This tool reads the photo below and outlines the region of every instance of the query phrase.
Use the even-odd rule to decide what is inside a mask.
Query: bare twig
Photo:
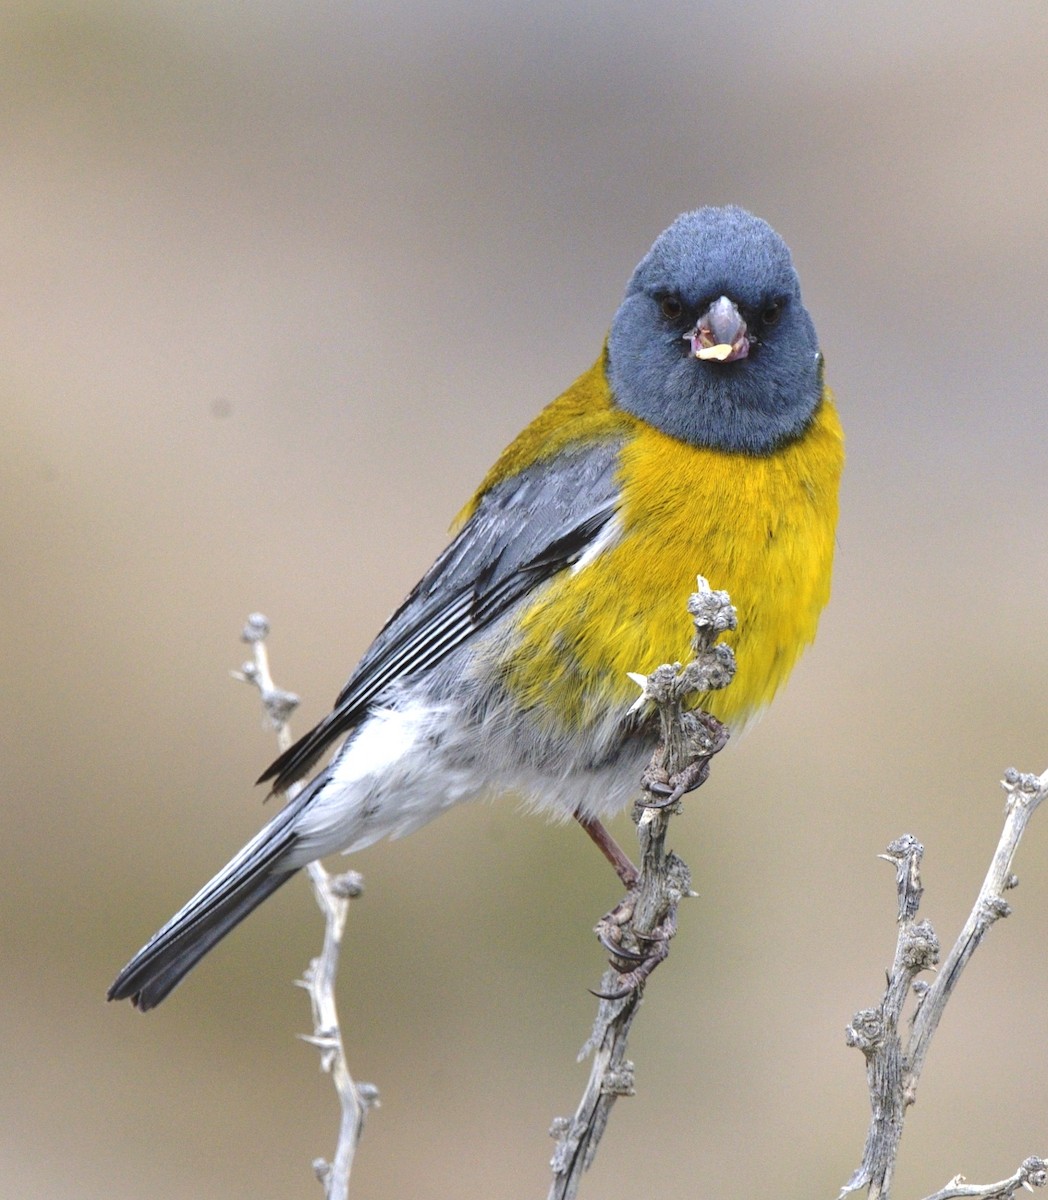
[[[308,866],[318,905],[325,915],[325,936],[321,955],[313,959],[298,984],[308,992],[313,1013],[314,1034],[300,1036],[320,1050],[322,1069],[331,1074],[340,1103],[341,1117],[335,1156],[330,1163],[321,1158],[314,1160],[313,1169],[324,1186],[327,1200],[343,1200],[348,1196],[350,1175],[368,1111],[379,1104],[378,1090],[373,1084],[353,1081],[346,1062],[335,998],[335,987],[341,940],[351,900],[359,896],[363,888],[362,876],[353,870],[334,876],[316,861]]]
[[[1004,828],[990,866],[970,916],[937,977],[930,987],[914,1019],[907,1084],[908,1103],[913,1103],[917,1084],[928,1048],[945,1006],[965,966],[991,927],[999,918],[1008,916],[1011,910],[1003,897],[1005,892],[1017,886],[1018,880],[1011,872],[1011,865],[1026,827],[1037,807],[1048,795],[1048,771],[1039,777],[1009,769],[1001,783],[1007,796]]]
[[[729,646],[714,644],[722,632],[735,628],[735,613],[725,592],[713,592],[702,577],[687,605],[695,623],[694,659],[681,670],[680,664],[664,665],[648,677],[632,676],[644,689],[637,705],[654,703],[660,715],[661,740],[643,781],[648,795],[637,802],[634,814],[641,851],[639,879],[621,903],[596,926],[601,944],[612,953],[611,966],[604,974],[598,995],[600,1002],[592,1032],[578,1058],[593,1054],[590,1076],[574,1117],[556,1119],[550,1131],[558,1144],[551,1163],[554,1178],[548,1200],[569,1200],[576,1196],[583,1173],[592,1161],[617,1097],[633,1094],[633,1064],[625,1057],[629,1031],[641,1003],[645,980],[669,952],[669,942],[676,930],[676,914],[680,899],[691,894],[689,869],[679,857],[664,848],[670,817],[680,810],[680,797],[706,780],[711,757],[726,744],[727,731],[711,717],[686,707],[692,697],[729,684],[734,672],[734,659]]]
[[[1008,1178],[989,1185],[968,1185],[962,1176],[957,1176],[944,1188],[930,1196],[926,1200],[991,1200],[1010,1200],[1020,1188],[1032,1191],[1034,1187],[1043,1187],[1048,1181],[1048,1165],[1043,1158],[1032,1156],[1025,1160],[1016,1172]]]
[[[322,953],[311,961],[298,984],[309,993],[315,1032],[301,1037],[321,1051],[321,1068],[332,1076],[341,1109],[340,1129],[335,1156],[331,1163],[319,1158],[313,1162],[314,1171],[324,1186],[326,1200],[346,1200],[353,1161],[368,1111],[379,1104],[377,1087],[368,1083],[355,1083],[347,1067],[334,993],[342,938],[348,914],[350,900],[362,894],[363,879],[355,870],[333,876],[317,861],[306,866],[313,884],[316,901],[326,921]],[[258,688],[267,719],[276,732],[279,750],[288,749],[292,740],[288,720],[300,701],[296,695],[274,686],[265,641],[269,631],[268,619],[258,613],[250,615],[241,636],[252,647],[253,661],[244,664],[233,676]],[[298,791],[298,784],[287,793],[291,798]]]
[[[1002,783],[1008,796],[1004,828],[974,908],[947,959],[931,984],[914,981],[919,973],[937,965],[940,945],[929,922],[915,920],[921,900],[920,865],[924,847],[908,834],[891,843],[883,857],[896,866],[899,929],[895,957],[883,999],[877,1007],[857,1012],[847,1030],[847,1042],[861,1049],[866,1057],[872,1116],[861,1163],[842,1190],[841,1196],[865,1187],[876,1200],[888,1200],[906,1109],[915,1102],[919,1080],[934,1032],[963,969],[995,921],[1011,912],[1002,894],[1018,884],[1010,868],[1020,840],[1031,815],[1048,794],[1048,772],[1039,777],[1008,770]],[[1010,1196],[1018,1187],[1042,1186],[1046,1179],[1041,1159],[1028,1158],[1012,1180],[968,1191],[956,1180],[933,1198]],[[902,1009],[912,987],[919,999],[908,1036],[900,1034]]]

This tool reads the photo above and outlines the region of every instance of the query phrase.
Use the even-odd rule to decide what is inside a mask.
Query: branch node
[[[988,925],[999,919],[1008,917],[1012,910],[1010,905],[1000,896],[987,897],[982,907],[982,913],[985,920]]]
[[[617,1096],[633,1096],[635,1092],[635,1075],[633,1062],[623,1061],[618,1068],[608,1071],[603,1078],[601,1085],[601,1090],[604,1095]]]
[[[940,952],[940,943],[929,921],[921,921],[906,930],[901,940],[900,957],[901,964],[908,973],[915,975],[938,964]]]
[[[860,1049],[868,1060],[877,1051],[883,1042],[885,1030],[883,1011],[879,1008],[867,1008],[860,1010],[854,1015],[850,1024],[846,1027],[845,1036],[846,1045]]]
[[[696,630],[696,642],[701,636],[703,647],[713,643],[721,633],[735,630],[737,626],[737,612],[725,590],[712,590],[703,576],[697,576],[697,591],[690,596],[687,603],[687,612],[692,616]]]
[[[268,619],[264,614],[256,612],[249,615],[241,633],[241,640],[249,644],[263,641],[267,638],[270,631],[270,624]]]
[[[552,1121],[549,1130],[549,1136],[553,1139],[559,1141],[563,1139],[569,1132],[572,1124],[571,1119],[567,1117],[555,1117]]]
[[[1043,1158],[1036,1156],[1031,1156],[1024,1160],[1019,1169],[1022,1186],[1031,1191],[1036,1187],[1042,1187],[1048,1184],[1048,1163]]]
[[[905,834],[888,844],[886,852],[878,857],[893,864],[896,869],[896,881],[898,896],[898,922],[912,920],[919,908],[923,893],[923,887],[920,880],[920,867],[924,852],[924,846],[912,835]]]
[[[1014,768],[1007,768],[1002,779],[1002,787],[1011,796],[1021,795],[1034,796],[1041,792],[1043,786],[1041,778],[1032,773],[1020,772]]]
[[[340,899],[347,900],[359,898],[363,894],[364,888],[364,880],[362,874],[354,870],[349,870],[343,873],[329,877],[329,886],[333,895]]]

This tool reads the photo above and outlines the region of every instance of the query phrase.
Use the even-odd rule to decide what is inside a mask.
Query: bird
[[[158,1005],[210,949],[301,868],[320,857],[409,833],[452,806],[491,793],[508,793],[555,818],[577,818],[599,843],[600,821],[629,804],[654,743],[653,715],[639,706],[632,674],[687,655],[693,630],[684,605],[698,572],[729,593],[738,613],[738,629],[728,636],[738,667],[732,686],[706,697],[703,707],[730,729],[742,728],[768,704],[810,641],[830,592],[844,438],[816,334],[788,247],[768,223],[737,206],[706,207],[684,212],[659,236],[633,272],[596,362],[535,417],[500,455],[456,520],[451,541],[374,639],[324,718],[275,760],[258,781],[289,797],[270,822],[123,967],[107,994],[146,1011]]]

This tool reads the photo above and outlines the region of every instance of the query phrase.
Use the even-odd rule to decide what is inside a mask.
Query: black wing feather
[[[143,1012],[161,1002],[200,958],[257,906],[295,873],[296,868],[281,870],[277,863],[295,843],[294,820],[308,799],[310,791],[305,790],[282,808],[275,817],[136,954],[120,973],[107,993],[110,1000],[130,999]]]
[[[565,451],[504,481],[485,494],[473,515],[381,631],[336,699],[334,710],[272,763],[258,782],[271,782],[274,791],[282,790],[303,776],[330,746],[360,723],[372,703],[398,679],[435,666],[475,633],[497,620],[529,591],[580,559],[615,513],[619,497],[615,475],[619,442],[608,442],[584,451]]]

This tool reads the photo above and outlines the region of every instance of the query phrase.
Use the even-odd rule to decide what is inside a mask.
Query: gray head
[[[737,207],[704,208],[681,215],[659,238],[635,270],[612,325],[608,346],[608,374],[617,404],[674,437],[697,445],[764,455],[801,434],[807,426],[821,395],[822,367],[815,330],[803,303],[788,247],[767,223]]]

